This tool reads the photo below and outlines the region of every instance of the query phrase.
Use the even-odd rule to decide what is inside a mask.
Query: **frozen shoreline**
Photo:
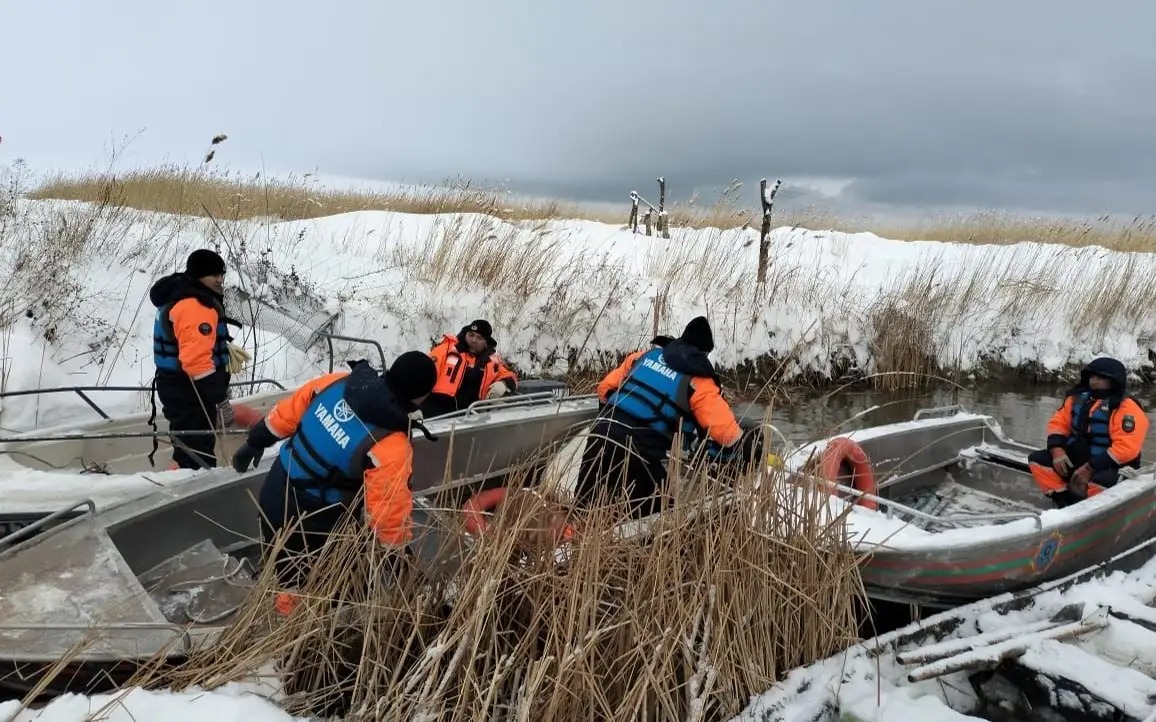
[[[373,211],[291,222],[244,221],[215,225],[209,220],[68,202],[21,200],[8,223],[0,270],[9,277],[0,346],[5,390],[74,385],[147,385],[152,373],[150,284],[160,275],[176,269],[190,249],[221,244],[232,265],[227,284],[241,285],[250,298],[237,312],[249,324],[240,338],[256,355],[255,376],[295,384],[329,368],[323,343],[301,348],[322,319],[335,318],[334,333],[378,340],[388,358],[410,348],[427,349],[442,334],[480,316],[492,320],[502,355],[526,374],[558,376],[576,368],[603,369],[647,342],[656,327],[675,335],[693,315],[707,314],[717,334],[714,361],[738,383],[761,383],[774,371],[784,381],[843,381],[874,372],[958,370],[963,381],[1017,373],[1057,381],[1097,354],[1112,354],[1136,372],[1149,365],[1156,332],[1156,317],[1147,312],[1156,298],[1156,255],[1039,244],[996,246],[886,240],[876,236],[784,228],[773,230],[768,283],[756,289],[757,231],[673,229],[671,240],[632,234],[616,226],[587,221],[507,222],[476,214],[418,215]],[[7,398],[0,405],[0,428],[10,433],[95,416],[80,398],[71,396]],[[97,401],[115,416],[148,409],[147,394],[107,393]],[[338,357],[377,356],[373,348],[337,342]],[[78,226],[88,232],[67,236],[53,233]]]

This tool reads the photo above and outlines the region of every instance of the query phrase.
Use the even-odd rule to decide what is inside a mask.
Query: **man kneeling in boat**
[[[478,319],[463,327],[456,336],[446,334],[441,343],[429,352],[437,366],[437,384],[422,408],[423,416],[430,417],[441,415],[465,408],[479,399],[495,399],[517,390],[517,375],[505,365],[496,350],[497,342],[493,337],[491,323]]]
[[[259,461],[263,450],[286,438],[265,480],[259,499],[263,540],[270,545],[281,528],[294,528],[274,561],[281,592],[274,600],[278,613],[289,615],[298,599],[290,590],[298,588],[308,572],[295,557],[317,551],[347,513],[356,512],[352,504],[363,485],[365,518],[382,544],[400,550],[409,541],[413,500],[409,486],[412,469],[411,423],[424,430],[412,417],[435,384],[435,363],[423,352],[413,351],[399,355],[386,373],[379,375],[366,361],[354,362],[350,372],[334,372],[311,380],[270,410],[263,422],[253,426],[244,445],[234,454],[233,467],[240,473]]]
[[[1112,358],[1103,357],[1092,360],[1082,371],[1079,383],[1067,392],[1066,398],[1047,426],[1047,448],[1028,455],[1029,467],[1035,481],[1056,506],[1062,508],[1082,500],[1116,484],[1122,466],[1139,467],[1142,447],[1149,427],[1149,421],[1143,409],[1127,392],[1127,370],[1121,362]]]
[[[590,508],[600,493],[610,491],[612,501],[623,486],[628,490],[631,516],[641,518],[657,512],[661,506],[657,495],[663,489],[667,475],[667,453],[680,426],[686,436],[711,440],[708,453],[722,457],[752,450],[758,437],[755,430],[745,435],[720,390],[719,379],[707,355],[714,349],[712,328],[705,317],[695,317],[678,339],[655,338],[651,348],[633,352],[601,381],[596,392],[604,404],[590,432],[581,463],[575,494],[578,507]]]

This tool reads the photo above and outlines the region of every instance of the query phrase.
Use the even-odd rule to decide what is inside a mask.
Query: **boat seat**
[[[150,657],[173,643],[180,634],[180,629],[168,623],[102,527],[89,519],[45,536],[36,543],[5,556],[0,568],[0,659],[47,662],[78,654],[90,658]]]

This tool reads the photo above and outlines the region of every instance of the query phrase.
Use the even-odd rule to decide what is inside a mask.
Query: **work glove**
[[[250,354],[242,348],[231,343],[228,343],[229,362],[226,367],[227,371],[231,374],[236,374],[240,372],[251,358]]]
[[[263,455],[264,449],[253,447],[246,443],[241,446],[233,455],[232,463],[233,469],[239,473],[247,471],[251,464],[254,469],[258,465]]]
[[[504,381],[498,381],[492,385],[486,395],[485,399],[495,399],[500,398],[509,393],[509,387]]]
[[[1074,495],[1082,498],[1087,496],[1088,492],[1088,484],[1091,478],[1093,471],[1090,464],[1084,464],[1073,472],[1068,483],[1068,488]]]
[[[1072,471],[1073,465],[1065,451],[1059,447],[1053,447],[1051,451],[1052,459],[1052,465],[1055,471],[1063,477],[1067,477]]]
[[[232,426],[235,421],[235,413],[231,404],[227,399],[218,404],[217,409],[221,421],[222,427]]]

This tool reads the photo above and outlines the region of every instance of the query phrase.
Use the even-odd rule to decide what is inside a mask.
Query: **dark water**
[[[918,409],[959,404],[966,411],[991,415],[1001,426],[1006,435],[1023,443],[1043,445],[1045,438],[1045,428],[1051,416],[1061,405],[1066,387],[1026,385],[1019,389],[1009,389],[1005,386],[956,390],[947,389],[891,391],[841,391],[828,396],[822,394],[793,398],[790,404],[772,407],[772,423],[796,444],[864,427],[911,420]],[[1146,410],[1149,419],[1156,422],[1154,395],[1147,389],[1135,392],[1135,397]],[[753,404],[736,404],[735,413],[761,416],[764,407]],[[1156,433],[1150,433],[1144,448],[1148,459],[1156,455]]]

